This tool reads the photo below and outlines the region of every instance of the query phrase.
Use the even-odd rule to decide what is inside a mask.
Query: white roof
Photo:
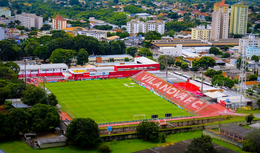
[[[218,100],[221,100],[227,102],[226,100],[228,99],[230,103],[240,103],[240,96],[234,96],[230,97],[219,97]],[[244,97],[242,97],[242,102],[250,102],[253,101]]]
[[[204,93],[205,95],[211,98],[215,99],[219,97],[227,96],[227,95],[218,91],[214,92],[208,92]]]
[[[258,128],[256,129],[260,128],[260,123],[256,123],[254,124],[248,125],[253,128]]]
[[[101,55],[89,56],[89,59],[96,59],[96,57],[107,58],[125,58],[126,57],[131,58],[133,57],[127,54],[117,54],[115,55]]]
[[[194,58],[198,58],[200,56],[197,54],[192,52],[188,49],[182,49],[182,54],[186,57]]]
[[[145,57],[136,57],[135,59],[135,63],[137,63],[137,61],[143,64],[158,64],[158,63]]]
[[[64,68],[68,69],[68,66],[66,64],[62,63],[57,63],[59,64],[49,64],[33,65],[26,65],[26,70],[32,70],[47,69],[61,69],[59,68],[66,69]],[[18,65],[20,66],[20,70],[24,70],[25,69],[25,65]]]

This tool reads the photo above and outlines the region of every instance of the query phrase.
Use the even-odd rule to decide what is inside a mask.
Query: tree
[[[153,55],[153,53],[147,48],[141,48],[139,52],[138,53],[139,57],[140,56],[152,57]]]
[[[73,119],[67,128],[66,134],[65,134],[68,139],[78,145],[83,147],[93,146],[100,142],[100,137],[99,132],[98,125],[93,119],[89,118],[75,118],[77,119]]]
[[[148,31],[150,32],[146,33],[145,38],[145,40],[160,40],[161,38],[161,34],[155,31]]]
[[[20,66],[18,64],[11,61],[8,62],[4,64],[5,67],[9,67],[11,69],[17,74],[20,72]]]
[[[24,49],[28,56],[29,55],[33,55],[34,50],[40,45],[40,43],[35,41],[34,41],[27,43],[27,44]]]
[[[251,122],[254,118],[254,116],[251,112],[251,114],[246,116],[246,120],[248,123],[249,121],[251,125]]]
[[[49,32],[51,33],[53,38],[55,39],[60,37],[64,37],[64,35],[66,32],[62,30],[53,30]]]
[[[137,134],[143,138],[148,138],[146,139],[154,140],[158,139],[159,135],[159,128],[156,122],[150,122],[144,121],[140,123],[139,123],[136,130],[137,130]]]
[[[68,66],[70,63],[70,59],[74,57],[76,55],[76,51],[74,50],[64,49],[58,48],[60,49],[55,49],[52,53],[49,59],[51,61],[54,63],[61,63],[65,62]]]
[[[177,66],[181,66],[182,64],[183,63],[179,60],[177,61],[176,61],[175,65]]]
[[[222,54],[217,47],[213,46],[209,49],[209,54],[220,55]]]
[[[209,77],[213,78],[215,75],[219,75],[222,74],[222,70],[216,71],[213,69],[208,69],[204,74]]]
[[[50,95],[49,93],[47,100],[48,100],[48,104],[54,106],[56,106],[58,103],[58,101],[56,97],[52,92]]]
[[[259,57],[255,55],[254,54],[251,58],[251,60],[254,60],[255,62],[259,62]]]
[[[41,59],[45,60],[44,61],[48,58],[49,58],[47,50],[47,46],[45,45],[41,45],[37,46],[33,52],[33,54]]]
[[[249,152],[253,152],[257,153],[260,152],[260,140],[259,142],[260,136],[260,129],[255,129],[246,136],[247,139],[243,141],[243,145],[242,150],[245,151]]]
[[[87,51],[83,48],[79,50],[77,57],[77,64],[79,65],[83,65],[84,63],[88,63],[88,57],[89,55]]]
[[[39,103],[43,104],[47,104],[47,97],[45,91],[43,89],[32,84],[30,84],[26,86],[25,90],[23,90],[22,95],[22,102],[29,105],[34,105]]]
[[[9,109],[13,108],[12,103],[12,101],[7,100],[3,103],[5,104],[3,105],[5,110],[9,110]]]
[[[226,45],[225,47],[224,45],[224,49],[226,52],[229,48],[230,47]]]
[[[138,48],[136,47],[130,47],[126,49],[126,53],[132,56],[133,58],[138,51]]]
[[[185,70],[186,69],[188,68],[188,63],[184,62],[181,64],[181,68]]]
[[[249,81],[253,81],[257,80],[258,75],[254,74],[252,74],[248,77]]]
[[[169,65],[173,65],[175,62],[175,58],[173,56],[165,55],[160,55],[158,59],[158,61],[160,64],[164,64],[165,67],[166,59],[167,57],[167,64]]]
[[[260,99],[257,99],[257,104],[260,108]]]
[[[22,108],[13,108],[9,110],[6,117],[7,117],[10,125],[10,127],[13,132],[13,134],[18,135],[20,133],[29,132],[31,125],[31,115]]]
[[[58,110],[54,107],[50,105],[40,104],[35,104],[30,110],[29,108],[29,112],[31,115],[31,120],[32,124],[31,127],[32,131],[39,132],[47,131],[51,128],[55,127],[59,125],[61,121],[60,116]]]
[[[168,17],[172,19],[178,19],[179,17],[178,13],[174,12],[172,13],[168,13]]]
[[[221,58],[229,58],[230,56],[230,54],[226,52],[226,53],[223,54]]]
[[[106,144],[102,145],[99,149],[99,152],[104,153],[110,153],[111,151],[110,147]]]
[[[212,80],[212,84],[214,85],[223,86],[230,88],[232,88],[234,85],[234,81],[233,80],[223,76],[224,75],[221,74],[213,76]]]
[[[212,140],[210,136],[204,135],[200,136],[202,137],[194,138],[188,146],[185,152],[186,153],[217,153],[217,150],[215,149],[213,143],[212,145]]]
[[[240,69],[241,65],[241,57],[239,57],[236,62],[237,68]]]
[[[211,57],[207,57],[205,56],[203,57],[198,60],[194,60],[192,63],[192,68],[195,69],[199,69],[201,67],[205,69],[208,69],[208,67],[212,67],[216,65],[216,64],[215,60]]]
[[[160,134],[161,143],[165,143],[166,141],[166,134],[164,132]]]
[[[0,6],[8,6],[8,0],[1,0],[0,2]]]
[[[129,62],[131,60],[127,57],[125,57],[124,61],[127,62]]]
[[[39,29],[42,30],[50,30],[51,29],[51,25],[47,24],[45,24]]]

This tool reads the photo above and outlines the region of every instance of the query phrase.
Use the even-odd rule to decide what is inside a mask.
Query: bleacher
[[[144,86],[162,96],[166,99],[172,102],[181,107],[185,110],[197,115],[215,115],[226,110],[229,111],[226,108],[218,104],[208,104],[205,102],[194,96],[193,96],[188,92],[180,88],[177,88],[171,84],[160,78],[158,78],[147,72],[143,71],[133,76],[133,79],[141,85]]]

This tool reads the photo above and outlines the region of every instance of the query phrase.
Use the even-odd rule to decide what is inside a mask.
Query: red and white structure
[[[54,29],[60,29],[67,28],[67,20],[62,17],[59,15],[57,15],[56,18],[52,18],[52,29],[56,30]]]
[[[134,62],[125,62],[123,66],[121,62],[114,63],[113,62],[114,66],[105,67],[83,68],[77,68],[69,69],[67,65],[63,63],[56,64],[52,64],[30,65],[20,65],[19,79],[20,78],[24,78],[25,74],[26,74],[26,77],[41,77],[45,76],[50,77],[57,77],[68,80],[73,80],[71,79],[78,80],[86,79],[105,78],[113,78],[128,77],[138,73],[138,72],[145,71],[159,71],[160,69],[160,64],[156,62],[145,57],[137,57]],[[25,72],[26,69],[26,73]]]

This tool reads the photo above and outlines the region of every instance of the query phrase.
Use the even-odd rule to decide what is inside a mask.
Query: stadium
[[[57,64],[35,65],[22,67],[18,77],[23,78],[25,74],[25,70],[27,71],[26,75],[32,83],[37,82],[44,82],[48,90],[56,95],[59,102],[60,108],[69,117],[63,117],[63,119],[82,118],[88,117],[92,118],[101,125],[106,124],[136,122],[144,120],[152,120],[160,122],[160,120],[164,122],[173,119],[194,116],[208,116],[217,115],[221,112],[226,112],[229,110],[218,104],[210,104],[202,100],[196,96],[198,88],[188,82],[178,83],[170,83],[151,74],[153,72],[157,72],[160,68],[160,64],[144,57],[135,58],[135,62],[123,63],[117,63],[113,66],[90,68],[77,68],[69,69],[63,64]],[[42,76],[47,76],[45,82]]]

